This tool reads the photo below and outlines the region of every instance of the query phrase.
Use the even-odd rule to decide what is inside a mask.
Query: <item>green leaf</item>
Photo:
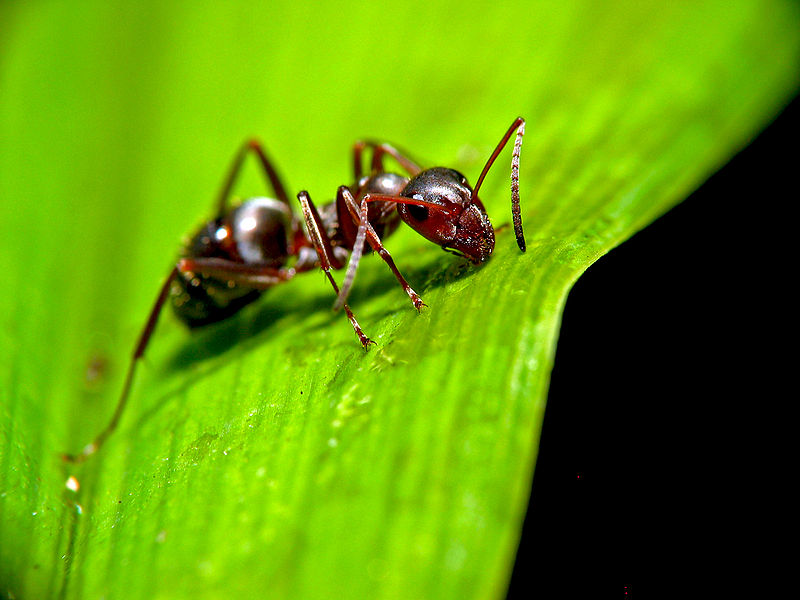
[[[596,2],[474,5],[398,2],[389,5],[140,2],[130,7],[101,2],[0,4],[0,264],[5,289],[0,305],[0,591],[14,598],[64,597],[485,598],[503,595],[527,500],[562,307],[571,285],[591,263],[681,200],[765,125],[797,88],[800,60],[800,17],[796,3],[774,0],[733,2]],[[379,345],[364,354],[344,317],[330,311],[334,296],[321,275],[309,274],[274,290],[227,322],[188,334],[169,313],[161,319],[120,428],[96,457],[79,466],[62,464],[58,454],[77,450],[103,426],[113,410],[131,349],[182,237],[205,219],[235,149],[251,134],[262,137],[293,192],[307,188],[318,204],[332,198],[338,185],[350,182],[350,144],[361,137],[391,140],[428,165],[453,165],[473,181],[506,127],[519,114],[528,119],[520,176],[528,252],[520,255],[509,227],[498,232],[495,255],[483,268],[473,268],[404,228],[386,242],[400,269],[430,307],[418,315],[380,259],[363,260],[350,302],[365,330]],[[509,222],[508,149],[487,179],[481,194],[496,225]],[[257,169],[250,163],[237,189],[242,196],[265,194]],[[77,493],[64,486],[71,475],[81,485]]]

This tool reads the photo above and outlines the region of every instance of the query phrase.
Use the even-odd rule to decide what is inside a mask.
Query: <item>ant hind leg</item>
[[[384,156],[388,155],[395,159],[401,166],[405,170],[413,177],[419,173],[422,169],[417,164],[398,150],[389,144],[372,141],[359,141],[354,144],[353,151],[354,181],[357,183],[363,175],[363,167],[362,154],[366,148],[372,148],[371,173],[376,173],[385,172],[383,161]]]
[[[225,214],[229,208],[228,204],[231,191],[240,172],[247,153],[251,151],[255,153],[264,172],[279,201],[291,208],[286,190],[277,172],[262,145],[257,139],[252,138],[242,145],[235,156],[218,196],[215,215],[218,218]]]
[[[65,454],[61,456],[66,462],[81,463],[99,450],[105,441],[116,429],[127,404],[129,397],[137,365],[143,356],[156,325],[161,311],[169,295],[173,280],[178,276],[178,269],[173,267],[163,283],[136,345],[129,364],[122,390],[113,414],[110,420],[101,432],[77,454]]]

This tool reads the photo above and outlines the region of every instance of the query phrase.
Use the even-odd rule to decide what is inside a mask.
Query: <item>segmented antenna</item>
[[[509,140],[516,128],[516,136],[512,155],[511,174],[512,216],[516,241],[521,251],[526,251],[521,215],[519,193],[519,164],[522,140],[525,130],[525,121],[522,117],[518,117],[513,122],[497,146],[484,167],[473,189],[471,199],[476,202],[478,191],[492,165]]]

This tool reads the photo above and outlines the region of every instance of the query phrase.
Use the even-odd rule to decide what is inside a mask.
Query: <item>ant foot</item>
[[[422,307],[428,307],[428,305],[422,301],[422,299],[416,293],[412,293],[414,294],[410,295],[415,308],[419,312],[421,312]]]
[[[85,461],[97,451],[97,444],[91,443],[86,446],[80,454],[69,454],[65,453],[60,455],[62,461],[74,464],[78,464]]]
[[[362,334],[359,335],[360,341],[365,351],[369,350],[369,345],[375,345],[377,346],[376,342],[366,336]]]

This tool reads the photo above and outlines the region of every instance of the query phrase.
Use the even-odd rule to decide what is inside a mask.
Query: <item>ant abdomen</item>
[[[232,236],[240,260],[251,265],[279,267],[284,265],[290,255],[291,235],[293,228],[292,221],[293,217],[287,205],[270,198],[252,198],[233,210],[229,219]]]
[[[232,210],[229,214],[208,223],[187,243],[182,258],[220,259],[233,263],[246,264],[252,267],[269,267],[278,268],[285,265],[290,254],[292,223],[292,216],[285,204],[269,198],[252,198]],[[179,273],[172,284],[171,297],[173,307],[178,317],[192,328],[224,320],[258,298],[264,291],[229,280],[188,271]]]
[[[186,273],[176,278],[172,285],[171,298],[175,314],[191,328],[203,326],[226,319],[260,297],[262,290],[249,289],[238,286],[229,287],[227,283],[211,277]]]

